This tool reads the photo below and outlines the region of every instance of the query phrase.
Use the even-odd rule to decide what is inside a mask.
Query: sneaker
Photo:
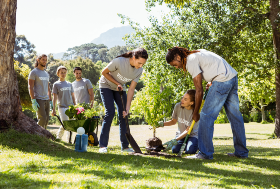
[[[125,148],[127,149],[123,149],[122,152],[134,153],[133,152],[135,151],[131,148]]]
[[[107,147],[104,147],[99,149],[99,153],[107,153],[108,151],[107,152]]]
[[[196,154],[192,156],[188,156],[184,158],[195,159],[207,159],[205,158],[200,154]]]

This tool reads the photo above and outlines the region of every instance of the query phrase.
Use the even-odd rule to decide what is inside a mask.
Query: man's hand
[[[56,113],[55,109],[53,109],[51,115],[54,116],[56,115]]]
[[[200,117],[200,114],[198,113],[194,113],[192,118],[195,122],[199,121]]]
[[[206,86],[206,90],[210,89],[208,88],[212,86],[212,82],[208,82]]]
[[[169,141],[163,144],[163,145],[167,145],[167,147],[163,150],[166,151],[171,150],[173,146],[177,145],[178,143],[179,142],[175,139],[173,139]]]

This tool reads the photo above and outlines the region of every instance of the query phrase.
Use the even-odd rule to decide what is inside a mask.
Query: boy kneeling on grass
[[[172,140],[164,144],[168,147],[166,147],[166,151],[172,148],[172,152],[175,153],[179,153],[180,149],[183,144],[188,131],[192,123],[193,111],[195,107],[195,95],[196,91],[194,90],[188,90],[184,95],[180,102],[175,105],[172,116],[172,120],[165,122],[159,122],[159,127],[169,126],[174,125],[178,122],[178,130],[176,133],[176,137]],[[197,152],[198,148],[198,122],[196,122],[188,139],[186,143],[185,153],[188,154],[194,154]]]

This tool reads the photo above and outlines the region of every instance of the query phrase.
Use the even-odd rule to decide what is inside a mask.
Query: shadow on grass
[[[27,175],[25,176],[20,175],[16,173],[9,171],[10,172],[5,171],[7,172],[1,172],[0,175],[0,188],[3,189],[16,189],[14,188],[25,189],[30,188],[32,189],[47,188],[51,185],[51,182],[34,180],[30,179]]]
[[[114,179],[125,180],[149,178],[156,180],[160,177],[162,179],[169,179],[190,180],[202,177],[210,180],[210,182],[198,184],[197,188],[211,184],[221,188],[231,188],[235,185],[238,184],[253,188],[253,186],[260,188],[271,188],[271,185],[278,186],[280,178],[279,171],[280,161],[271,159],[265,159],[266,156],[280,156],[280,150],[275,148],[251,147],[247,147],[250,151],[249,158],[245,159],[234,158],[226,156],[226,152],[234,152],[233,146],[215,146],[214,160],[191,160],[183,158],[172,158],[168,159],[164,158],[146,157],[130,155],[109,154],[100,154],[91,151],[97,151],[97,147],[89,148],[89,152],[85,153],[78,153],[74,151],[74,145],[59,143],[34,135],[21,134],[12,130],[5,134],[0,134],[0,143],[4,146],[22,151],[28,153],[41,153],[53,157],[52,162],[70,161],[67,163],[62,163],[58,166],[47,165],[48,166],[31,163],[27,163],[18,167],[26,173],[31,172],[43,173],[47,169],[49,170],[48,174],[63,173],[83,174],[96,176],[106,180]],[[9,173],[4,173],[0,174],[1,181],[7,181],[12,184],[7,188],[19,188],[13,183],[13,179],[18,178],[23,187],[30,188],[46,188],[50,186],[50,182],[35,181],[27,177],[20,176],[16,173],[9,171]],[[99,184],[93,179],[89,181],[83,181],[83,188],[112,188],[107,184]],[[142,184],[134,187],[137,188],[159,188],[150,184]],[[270,170],[273,174],[262,174],[262,169]],[[236,171],[229,167],[239,167],[240,169]],[[174,172],[163,172],[163,170],[171,170]],[[131,171],[138,171],[138,174],[131,173]],[[85,166],[92,166],[85,170]],[[246,168],[253,168],[249,172]],[[29,187],[30,181],[33,182]]]
[[[214,139],[212,140],[229,140],[233,139],[233,137],[225,136],[217,136],[212,138]],[[245,138],[248,140],[264,140],[264,139],[250,138],[251,137],[247,138],[249,137]]]

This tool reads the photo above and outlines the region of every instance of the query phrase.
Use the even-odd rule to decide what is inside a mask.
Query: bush
[[[243,114],[243,119],[244,123],[249,123],[250,121],[250,116],[249,115]]]
[[[254,109],[252,110],[250,115],[251,119],[252,122],[256,122],[260,123],[262,120],[262,118],[261,113]]]
[[[23,112],[24,114],[32,119],[35,119],[36,117],[36,113],[33,111],[29,109],[25,109]]]
[[[274,111],[269,110],[269,111],[264,112],[266,113],[266,120],[271,123],[274,123],[275,121],[275,117],[276,111],[272,110]]]
[[[61,125],[57,118],[58,117],[52,116],[50,116],[49,119],[49,123],[47,124],[51,125],[55,125],[53,124],[60,125]],[[60,124],[57,124],[58,123]]]
[[[220,112],[217,118],[214,123],[216,124],[229,123],[229,121],[226,115],[224,108],[220,111]]]

